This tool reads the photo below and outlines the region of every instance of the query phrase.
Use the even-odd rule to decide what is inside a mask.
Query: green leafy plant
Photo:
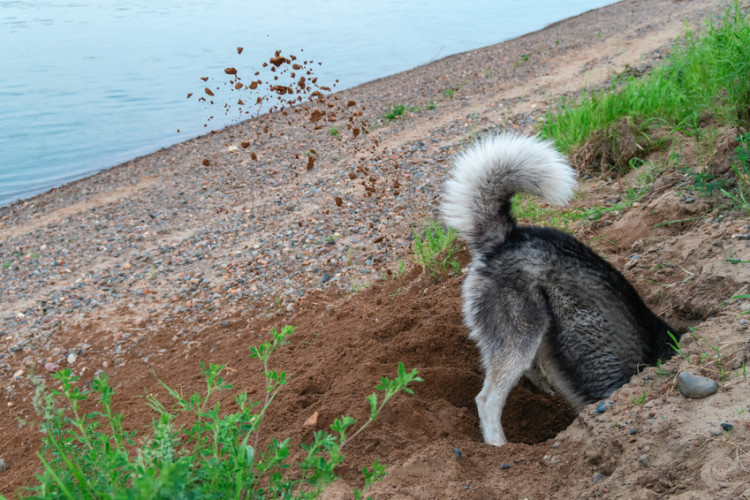
[[[200,365],[207,386],[202,394],[197,392],[188,397],[160,381],[173,403],[168,407],[153,395],[147,395],[147,403],[157,414],[151,434],[136,443],[136,431],[125,431],[123,414],[112,411],[114,391],[105,373],[97,376],[87,388],[79,389],[69,368],[51,376],[60,384],[60,389],[49,392],[38,381],[35,405],[42,416],[43,448],[38,455],[45,470],[37,475],[40,485],[30,490],[34,498],[120,498],[316,498],[336,477],[334,470],[344,459],[342,449],[377,418],[387,401],[400,391],[411,394],[410,383],[422,381],[415,368],[409,372],[399,362],[396,379],[382,378],[376,389],[382,392],[381,400],[376,392],[366,398],[371,409],[369,419],[348,437],[348,432],[355,421],[347,415],[335,420],[330,431],[315,431],[312,443],[302,445],[303,457],[294,469],[289,463],[290,440],[273,438],[265,448],[260,447],[264,414],[287,381],[286,373],[269,369],[270,355],[285,343],[294,329],[287,325],[279,331],[271,330],[272,339],[250,349],[250,356],[262,362],[266,388],[263,402],[251,402],[246,392],[235,395],[236,412],[224,412],[214,394],[233,388],[219,376],[225,365]],[[385,476],[385,468],[376,460],[370,469],[364,467],[364,489],[354,492],[356,498],[361,498],[372,483]],[[80,404],[91,396],[98,396],[98,411],[83,413]]]
[[[451,228],[446,227],[432,221],[420,231],[414,230],[414,257],[416,261],[422,265],[427,272],[436,277],[448,267],[455,273],[460,273],[460,264],[454,259],[454,255],[460,250],[460,246],[457,241],[457,233]]]
[[[406,107],[402,105],[394,105],[393,107],[384,114],[383,113],[383,118],[388,121],[391,121],[396,118],[404,114],[406,110]]]
[[[692,172],[685,170],[685,174],[691,179],[691,189],[698,192],[706,195],[710,195],[715,191],[719,191],[725,186],[726,182],[724,179],[717,178],[711,174],[706,172]]]
[[[443,96],[451,99],[454,98],[456,90],[458,90],[458,88],[447,88],[442,91]]]
[[[417,113],[421,112],[421,107],[415,106],[407,107],[403,105],[394,105],[392,108],[382,115],[385,120],[389,122],[395,119],[404,115],[406,111]]]
[[[340,133],[337,127],[331,127],[328,132],[329,135],[333,137],[337,137],[341,134]]]

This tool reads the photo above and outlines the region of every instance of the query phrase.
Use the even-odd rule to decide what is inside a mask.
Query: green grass
[[[448,98],[453,99],[458,88],[447,88],[442,91],[443,96]]]
[[[526,223],[556,228],[568,232],[572,232],[576,223],[599,220],[606,214],[621,211],[631,206],[645,196],[650,188],[646,185],[627,188],[623,194],[623,201],[604,206],[596,205],[581,209],[569,209],[561,210],[547,206],[542,207],[534,196],[524,193],[518,193],[514,198],[512,205],[513,216],[520,221]]]
[[[215,394],[233,388],[219,376],[225,365],[200,365],[207,384],[205,390],[185,397],[181,392],[161,383],[171,398],[167,405],[152,395],[146,395],[146,403],[155,413],[151,433],[136,441],[136,431],[127,431],[123,414],[112,411],[114,391],[105,373],[95,377],[89,387],[80,388],[76,377],[67,368],[51,376],[61,385],[59,390],[47,391],[41,379],[37,379],[35,405],[42,416],[43,449],[38,456],[45,470],[36,476],[40,484],[30,490],[31,497],[47,499],[136,498],[316,498],[337,477],[333,469],[344,460],[343,449],[377,418],[386,403],[398,392],[412,393],[409,384],[422,381],[416,369],[408,373],[400,362],[396,378],[382,377],[374,392],[366,398],[370,408],[369,419],[353,432],[354,419],[346,416],[336,419],[328,431],[315,431],[312,443],[302,445],[302,460],[290,465],[290,439],[272,438],[264,449],[260,445],[265,413],[287,381],[286,373],[269,369],[269,358],[274,351],[285,344],[294,328],[286,326],[279,332],[272,330],[272,340],[250,349],[251,357],[261,361],[266,382],[264,401],[252,402],[246,392],[235,394],[233,412],[222,408]],[[364,489],[354,491],[354,498],[362,498],[369,485],[385,476],[385,467],[376,461],[371,468],[363,467]],[[91,397],[98,397],[98,411],[84,414],[81,403]]]
[[[639,405],[644,404],[646,397],[646,393],[644,390],[639,398],[631,397],[631,399],[636,406]]]
[[[337,137],[341,134],[340,133],[337,127],[331,127],[328,132],[329,135],[333,137]]]
[[[404,115],[407,111],[415,113],[421,112],[421,108],[417,106],[408,107],[398,104],[400,105],[395,105],[383,114],[382,118],[389,122],[395,119]]]
[[[750,213],[750,131],[737,138],[739,144],[735,151],[737,159],[732,168],[736,176],[734,189],[730,189],[720,188],[721,192],[731,200],[737,209]]]
[[[460,264],[454,259],[454,255],[461,249],[457,239],[458,235],[456,231],[431,221],[420,231],[414,229],[414,258],[416,262],[422,265],[427,272],[436,277],[448,268],[456,273],[460,273]]]
[[[567,153],[582,145],[596,132],[616,142],[626,127],[636,139],[640,148],[646,150],[655,130],[659,127],[695,136],[704,117],[710,116],[722,123],[748,126],[750,122],[750,28],[738,2],[728,10],[719,26],[711,19],[704,34],[700,38],[689,31],[675,45],[664,65],[653,70],[648,76],[637,78],[631,76],[618,78],[606,90],[586,92],[575,102],[561,101],[557,109],[546,114],[539,135],[554,139],[562,152]]]

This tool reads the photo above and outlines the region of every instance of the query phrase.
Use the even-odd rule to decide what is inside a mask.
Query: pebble
[[[52,362],[46,362],[44,366],[47,371],[50,372],[55,372],[59,370],[60,368],[61,367],[57,364]]]
[[[694,399],[698,399],[706,397],[718,391],[718,382],[705,377],[693,375],[686,372],[681,372],[678,377],[678,387],[683,396]]]
[[[77,357],[75,353],[71,353],[67,356],[66,360],[69,365],[71,365],[75,363],[77,359]]]
[[[462,458],[462,454],[460,450],[457,448],[453,448],[453,451],[456,456],[460,459]]]
[[[649,455],[645,454],[638,458],[639,465],[642,467],[647,468],[649,467],[651,462],[651,458]]]
[[[500,466],[500,469],[504,469],[502,470],[508,469],[512,466],[509,465],[511,464],[505,463]]]
[[[602,413],[606,412],[608,408],[612,407],[615,403],[611,400],[605,400],[607,401],[602,401],[597,404],[596,408],[596,412],[601,413]]]
[[[725,422],[723,423],[720,424],[720,425],[723,430],[727,432],[731,432],[733,429],[733,425]]]
[[[598,472],[593,475],[593,480],[594,484],[596,484],[600,482],[600,481],[604,479],[604,475]]]
[[[4,459],[0,459],[0,472],[4,472],[4,471],[8,470],[8,466],[5,460]]]

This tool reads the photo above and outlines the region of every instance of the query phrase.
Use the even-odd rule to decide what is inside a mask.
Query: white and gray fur
[[[463,318],[479,350],[485,374],[484,385],[476,400],[485,442],[499,446],[507,442],[501,424],[502,410],[509,392],[524,374],[541,389],[561,395],[578,411],[586,404],[608,397],[635,373],[639,364],[653,364],[659,359],[665,360],[671,356],[667,331],[675,332],[645,305],[634,289],[621,274],[589,248],[568,234],[549,228],[518,226],[511,213],[511,201],[516,192],[532,193],[551,203],[562,205],[572,196],[576,183],[574,171],[550,142],[512,134],[504,134],[487,138],[473,145],[457,157],[455,167],[445,185],[441,210],[445,222],[462,233],[472,252],[472,262],[463,286]]]

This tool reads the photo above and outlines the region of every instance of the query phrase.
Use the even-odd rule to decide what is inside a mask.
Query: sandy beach
[[[110,374],[120,398],[117,404],[142,427],[152,418],[141,397],[145,390],[160,392],[152,370],[163,380],[186,387],[199,382],[198,361],[229,363],[234,385],[249,388],[261,381],[246,352],[271,326],[296,325],[292,347],[274,361],[289,371],[294,384],[280,398],[268,429],[303,441],[313,431],[300,425],[316,410],[321,429],[342,413],[365,417],[365,394],[398,360],[420,368],[425,382],[412,399],[397,400],[392,413],[352,450],[329,499],[358,481],[358,470],[374,456],[390,466],[388,478],[375,489],[376,498],[599,498],[747,498],[750,461],[741,447],[691,439],[729,416],[721,413],[750,392],[745,381],[719,393],[713,401],[689,406],[666,380],[652,386],[628,385],[612,397],[616,407],[605,418],[588,411],[577,417],[563,404],[524,386],[516,392],[518,428],[507,430],[512,442],[499,450],[482,444],[473,400],[482,378],[474,347],[467,339],[460,317],[460,276],[437,282],[411,263],[413,230],[437,218],[439,190],[455,153],[478,136],[505,130],[532,133],[539,119],[563,97],[574,98],[585,88],[600,88],[620,73],[642,74],[661,61],[688,25],[699,29],[711,14],[723,13],[725,6],[709,0],[626,0],[501,44],[461,54],[321,98],[295,109],[265,115],[185,142],[0,209],[0,375],[3,391],[0,421],[0,456],[9,466],[0,476],[5,496],[33,479],[39,442],[36,431],[17,422],[34,420],[27,375],[69,366],[86,381],[101,369]],[[747,328],[729,313],[718,314],[707,304],[747,286],[748,273],[722,263],[724,255],[747,253],[745,241],[731,235],[750,232],[742,218],[706,216],[696,222],[653,229],[660,217],[686,218],[712,212],[707,202],[680,204],[674,200],[675,178],[668,177],[642,206],[583,228],[577,236],[611,258],[658,313],[682,328],[699,325],[744,349],[731,360],[738,367],[747,356]],[[598,201],[613,197],[624,181],[604,176],[587,180],[583,190]],[[737,416],[736,441],[748,435],[748,412]],[[678,266],[661,276],[648,265],[668,260]],[[629,400],[643,391],[656,403],[634,408]],[[658,295],[653,281],[668,282],[672,277],[677,285]],[[680,267],[705,277],[682,283]],[[382,116],[400,105],[403,113],[391,120]],[[644,255],[635,267],[629,262],[632,254]],[[637,439],[627,431],[641,424]],[[453,448],[461,448],[464,459],[457,460]]]

